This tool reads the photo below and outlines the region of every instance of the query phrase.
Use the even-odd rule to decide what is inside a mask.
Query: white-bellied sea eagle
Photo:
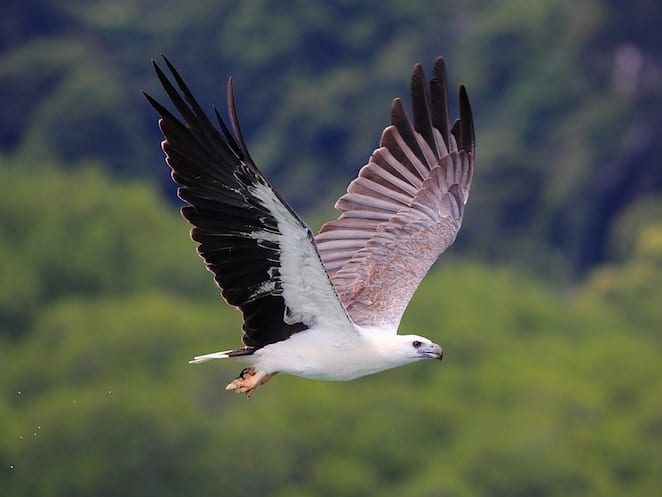
[[[397,334],[400,320],[416,288],[436,259],[454,240],[460,227],[472,178],[475,147],[473,120],[465,87],[459,89],[459,117],[451,125],[444,62],[441,57],[435,61],[432,80],[427,84],[420,63],[414,67],[411,79],[413,123],[407,116],[400,98],[392,102],[391,123],[383,132],[379,146],[336,204],[341,216],[323,225],[316,236],[273,187],[251,159],[239,127],[231,77],[227,86],[227,103],[232,132],[214,109],[218,127],[212,124],[170,62],[164,57],[174,84],[155,62],[154,68],[180,118],[149,96],[145,95],[160,115],[159,125],[165,138],[162,145],[181,199],[187,203],[181,213],[193,225],[191,236],[226,301],[243,312],[243,347],[199,356],[189,362],[198,363],[212,359],[237,358],[247,366],[225,389],[250,395],[277,372],[322,380],[350,380],[423,359],[442,359],[442,347],[422,336]]]

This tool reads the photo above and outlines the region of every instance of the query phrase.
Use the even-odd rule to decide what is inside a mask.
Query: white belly
[[[277,372],[314,379],[345,381],[371,374],[399,365],[399,362],[393,363],[373,346],[373,341],[367,339],[354,330],[343,333],[338,331],[330,332],[320,329],[313,328],[293,335],[287,340],[268,345],[245,358],[256,369],[270,373]]]

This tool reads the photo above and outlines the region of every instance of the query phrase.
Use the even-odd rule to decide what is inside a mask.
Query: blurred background
[[[0,33],[0,491],[6,496],[274,496],[278,497],[653,496],[662,488],[662,11],[659,0],[367,0],[363,1],[13,0],[3,5]],[[464,224],[456,243],[433,269],[410,305],[401,328],[427,335],[445,347],[443,364],[420,363],[349,383],[326,383],[279,376],[249,400],[222,391],[241,366],[221,361],[194,367],[185,362],[194,355],[237,346],[241,316],[224,304],[193,248],[160,149],[156,117],[139,90],[165,101],[149,62],[167,53],[207,110],[214,103],[224,112],[226,78],[234,76],[241,124],[254,159],[314,229],[335,215],[332,205],[377,145],[394,96],[408,97],[410,68],[419,61],[429,70],[436,55],[445,55],[452,89],[467,85],[478,131],[476,176]]]

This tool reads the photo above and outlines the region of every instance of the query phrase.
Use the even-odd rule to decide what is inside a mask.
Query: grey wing
[[[353,321],[360,326],[380,326],[396,331],[408,303],[423,277],[442,252],[453,243],[460,227],[472,180],[475,144],[472,114],[465,88],[460,86],[460,118],[450,127],[447,86],[443,58],[438,58],[434,66],[434,77],[427,87],[421,65],[414,66],[411,85],[413,113],[413,127],[399,99],[394,99],[391,116],[392,124],[383,131],[379,147],[335,205],[341,212],[340,217],[323,225],[316,239],[319,253],[341,299]]]

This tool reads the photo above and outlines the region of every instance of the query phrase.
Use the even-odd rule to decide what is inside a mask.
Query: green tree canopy
[[[124,295],[158,287],[168,293],[210,299],[214,294],[213,285],[202,264],[192,255],[195,246],[186,236],[186,226],[174,209],[158,198],[154,190],[135,182],[112,183],[101,168],[82,163],[76,170],[63,172],[53,164],[37,169],[26,166],[21,162],[11,165],[9,159],[3,157],[0,169],[0,182],[4,187],[0,202],[0,253],[4,260],[0,268],[0,280],[10,283],[0,285],[0,331],[11,334],[20,333],[23,326],[45,305],[61,298]]]

